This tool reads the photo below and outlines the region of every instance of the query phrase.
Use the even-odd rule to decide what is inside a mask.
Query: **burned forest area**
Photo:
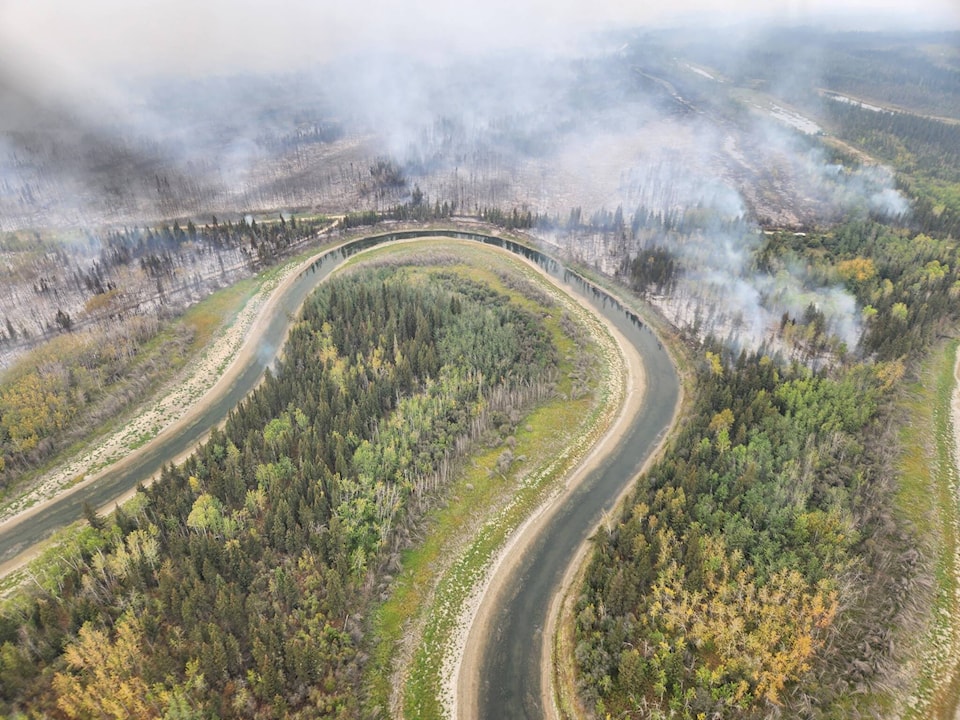
[[[475,670],[456,659],[476,633],[431,619],[480,601],[516,528],[551,501],[593,445],[616,444],[606,434],[630,392],[657,384],[658,377],[634,376],[611,324],[552,276],[577,277],[604,305],[617,303],[669,353],[683,393],[662,445],[594,529],[557,607],[541,706],[550,718],[954,718],[960,709],[960,558],[956,378],[960,282],[960,31],[841,31],[819,26],[732,25],[724,31],[618,27],[566,46],[414,51],[390,43],[292,69],[127,76],[80,91],[73,77],[0,70],[0,529],[13,528],[0,554],[0,718],[431,718],[476,716],[457,684]],[[84,500],[41,546],[17,541],[16,528],[42,517],[49,503],[74,492],[187,421],[190,407],[208,404],[236,362],[260,353],[265,376],[221,421],[105,507]],[[336,262],[294,313],[278,348],[256,342],[266,313],[296,278]],[[468,582],[450,592],[448,573],[466,562]],[[465,239],[519,247],[526,261]]]

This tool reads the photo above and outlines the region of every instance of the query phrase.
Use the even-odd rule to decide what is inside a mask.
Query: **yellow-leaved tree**
[[[651,588],[651,604],[645,622],[665,637],[654,663],[665,667],[671,665],[667,656],[687,647],[695,650],[698,666],[696,672],[699,683],[715,690],[731,705],[747,705],[760,701],[779,704],[781,691],[787,683],[799,679],[808,669],[813,654],[822,643],[823,632],[831,624],[837,608],[836,592],[824,581],[812,588],[796,570],[780,570],[762,583],[758,582],[753,569],[738,550],[729,553],[722,536],[704,536],[699,539],[703,571],[703,589],[692,592],[685,587],[683,573],[675,561],[669,561]],[[676,539],[663,532],[660,539],[663,546],[672,545]]]
[[[162,690],[155,690],[148,686],[143,677],[143,632],[137,617],[125,615],[116,623],[114,639],[105,631],[87,623],[80,629],[77,639],[66,648],[64,654],[69,670],[57,673],[53,681],[58,706],[68,718],[115,718],[119,720],[130,718],[160,718],[167,700]]]

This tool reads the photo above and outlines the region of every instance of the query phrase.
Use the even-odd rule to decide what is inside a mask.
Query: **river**
[[[679,381],[670,358],[648,327],[634,314],[613,297],[567,269],[552,257],[514,241],[479,233],[445,230],[417,230],[384,233],[353,240],[317,256],[282,292],[270,308],[257,341],[258,351],[250,354],[231,386],[211,403],[203,413],[174,432],[153,440],[120,468],[110,470],[89,485],[47,503],[43,511],[20,522],[9,523],[0,533],[0,565],[18,559],[61,528],[80,519],[84,503],[100,508],[157,475],[164,465],[190,449],[209,429],[223,422],[229,412],[257,383],[276,358],[291,322],[309,293],[351,255],[387,242],[439,236],[476,241],[504,248],[533,261],[608,318],[640,352],[648,380],[640,414],[622,442],[599,469],[587,477],[574,494],[559,508],[554,519],[528,551],[528,556],[510,580],[511,591],[496,610],[498,631],[489,637],[483,652],[480,712],[483,718],[540,718],[544,715],[540,697],[540,635],[545,624],[548,604],[577,549],[630,482],[670,422],[679,394]]]
[[[486,647],[481,651],[479,717],[494,719],[542,718],[547,714],[542,705],[541,666],[543,635],[551,600],[559,589],[565,572],[580,546],[594,530],[641,468],[671,423],[680,394],[679,378],[669,356],[655,336],[635,314],[605,292],[566,270],[562,275],[565,284],[590,302],[597,312],[608,318],[639,352],[647,380],[640,410],[626,434],[602,465],[586,477],[558,508],[510,575],[500,581],[510,590],[497,599],[492,626],[496,629],[486,637]]]

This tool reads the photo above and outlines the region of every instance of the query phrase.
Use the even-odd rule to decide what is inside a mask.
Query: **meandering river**
[[[127,460],[89,484],[46,502],[39,513],[9,522],[0,532],[0,564],[13,565],[57,530],[81,518],[84,503],[101,508],[157,475],[163,466],[191,449],[211,428],[223,422],[232,408],[255,386],[278,355],[291,322],[310,291],[353,254],[388,242],[430,237],[449,237],[499,246],[533,261],[612,322],[641,353],[647,380],[642,409],[628,433],[598,470],[589,475],[557,511],[552,522],[543,530],[507,583],[511,589],[496,607],[496,630],[487,639],[482,654],[479,710],[482,718],[542,718],[545,712],[541,705],[540,658],[541,636],[550,603],[575,552],[639,470],[670,422],[679,396],[679,380],[669,357],[655,336],[635,314],[610,295],[564,267],[552,257],[511,240],[479,233],[444,230],[420,230],[383,233],[351,241],[318,255],[292,281],[277,291],[280,295],[268,307],[256,338],[257,352],[241,353],[234,382],[214,399],[208,398],[203,411],[175,430],[155,439]]]

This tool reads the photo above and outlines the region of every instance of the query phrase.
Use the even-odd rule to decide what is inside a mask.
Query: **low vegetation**
[[[912,638],[905,633],[905,641],[918,657],[921,668],[916,682],[905,702],[905,718],[946,718],[954,715],[957,699],[956,690],[960,677],[957,659],[960,646],[960,628],[954,619],[959,615],[957,590],[960,580],[957,564],[958,529],[960,522],[957,494],[956,438],[950,410],[956,388],[955,372],[957,340],[938,345],[922,365],[916,382],[909,387],[906,406],[911,422],[904,424],[900,431],[904,448],[900,463],[901,480],[897,495],[897,507],[900,516],[914,527],[926,529],[917,548],[928,569],[916,598],[925,611],[921,616],[926,621],[915,626]]]

